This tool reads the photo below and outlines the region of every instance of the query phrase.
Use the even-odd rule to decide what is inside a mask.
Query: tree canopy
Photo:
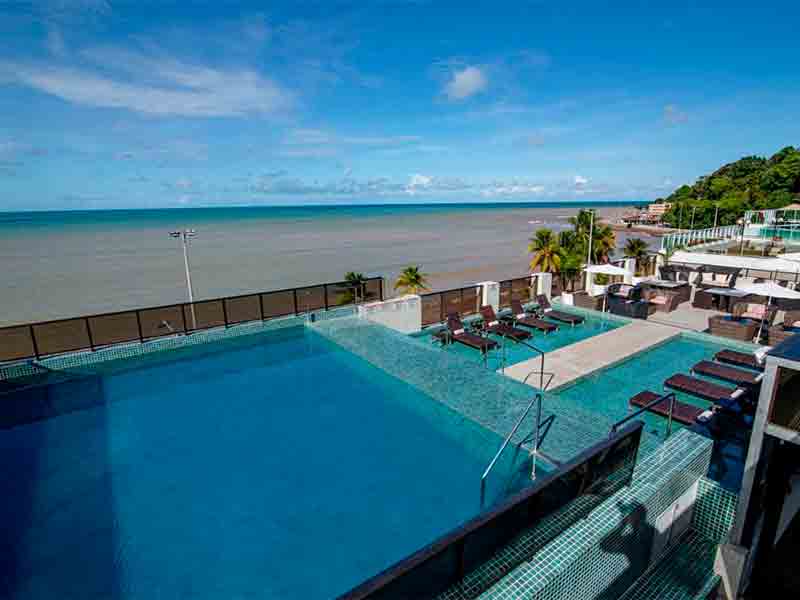
[[[763,157],[749,156],[723,166],[713,173],[699,178],[693,185],[683,185],[666,198],[657,200],[672,203],[671,209],[665,213],[664,220],[669,226],[700,229],[713,226],[715,214],[718,210],[717,224],[721,226],[735,224],[746,210],[759,210],[780,208],[793,202],[800,193],[800,149],[787,146],[768,159]]]

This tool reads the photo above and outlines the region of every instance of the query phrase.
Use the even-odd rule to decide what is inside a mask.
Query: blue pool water
[[[526,328],[519,328],[533,335],[526,342],[545,352],[549,352],[624,326],[626,322],[575,312],[585,317],[584,322],[574,326],[545,318],[560,328],[556,331],[546,334]],[[490,338],[498,342],[498,348],[489,352],[486,358],[486,365],[495,370],[521,362],[539,356],[532,348],[521,343],[516,343],[493,334],[489,334]],[[461,344],[454,343],[444,347],[446,351],[455,353],[482,363],[483,359],[479,351]],[[565,310],[561,306],[558,310]]]
[[[712,360],[715,353],[728,346],[681,335],[657,346],[637,354],[615,365],[598,371],[554,391],[560,400],[603,416],[613,422],[625,417],[632,411],[628,403],[629,399],[640,391],[649,390],[658,393],[668,391],[662,383],[676,373],[688,374],[692,366],[701,360]],[[744,440],[736,436],[716,439],[715,454],[710,475],[729,489],[736,490],[740,485],[748,435]],[[666,418],[650,413],[645,413],[638,417],[645,421],[647,432],[661,438],[665,436]],[[676,395],[678,401],[703,408],[710,408],[712,403],[678,391]],[[734,388],[732,384],[711,378],[695,375],[709,381]],[[692,426],[699,433],[713,437],[703,426]],[[673,432],[685,426],[673,422]]]
[[[335,597],[479,512],[479,477],[502,439],[304,327],[294,327],[230,344],[216,343],[184,353],[181,360],[153,360],[132,370],[120,370],[4,396],[3,403],[24,402],[26,395],[58,405],[78,396],[93,407],[0,431],[1,496],[0,597],[18,599],[45,598],[250,598],[311,600]],[[490,494],[491,498],[522,484],[522,469],[507,453]]]

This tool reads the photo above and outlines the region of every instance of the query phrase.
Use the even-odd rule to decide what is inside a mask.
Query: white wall
[[[380,302],[359,305],[358,310],[359,316],[391,328],[406,334],[415,333],[421,330],[422,309],[421,298],[417,295],[407,295]]]
[[[482,306],[489,305],[493,307],[495,311],[499,311],[500,293],[499,283],[492,281],[487,281],[476,284],[482,286]]]

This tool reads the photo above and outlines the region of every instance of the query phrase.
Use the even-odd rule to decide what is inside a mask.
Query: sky
[[[389,0],[278,2],[135,0],[0,0],[0,210],[83,209],[341,203],[655,199],[742,155],[770,155],[786,145],[800,145],[800,3],[781,0],[759,3],[733,1],[613,2],[438,2]]]

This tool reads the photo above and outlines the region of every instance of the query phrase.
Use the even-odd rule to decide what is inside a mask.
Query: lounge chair
[[[480,312],[483,319],[485,331],[510,339],[514,341],[519,341],[531,338],[531,332],[518,329],[509,324],[500,322],[492,306],[486,305],[480,308]]]
[[[747,386],[754,387],[760,384],[763,377],[763,373],[757,374],[749,370],[745,370],[711,361],[703,360],[694,365],[690,372],[712,377],[735,384],[738,386]]]
[[[691,425],[695,423],[698,416],[705,412],[704,409],[693,406],[687,403],[682,402],[675,400],[672,417],[676,421],[687,425]],[[634,406],[641,408],[663,396],[651,391],[643,391],[630,398],[629,403]],[[651,406],[646,410],[668,418],[671,400],[666,398],[661,402]]]
[[[714,355],[714,360],[721,362],[738,366],[746,367],[757,370],[762,371],[764,370],[764,366],[759,362],[753,354],[735,351],[726,349],[718,352]]]
[[[572,326],[583,322],[585,318],[573,314],[553,309],[547,297],[543,294],[537,296],[537,303],[540,308],[546,317],[562,322],[571,324]]]
[[[558,329],[558,326],[552,323],[527,314],[524,308],[519,300],[511,300],[511,309],[513,318],[516,324],[536,330],[542,331],[546,334],[550,332]]]
[[[456,342],[485,353],[497,347],[498,343],[495,341],[470,332],[467,332],[459,316],[454,314],[448,315],[447,326],[452,341]]]
[[[734,389],[680,373],[670,376],[664,383],[664,386],[679,391],[687,393],[712,402],[722,402],[728,404],[733,401],[737,401],[747,394],[747,390],[740,388]]]

